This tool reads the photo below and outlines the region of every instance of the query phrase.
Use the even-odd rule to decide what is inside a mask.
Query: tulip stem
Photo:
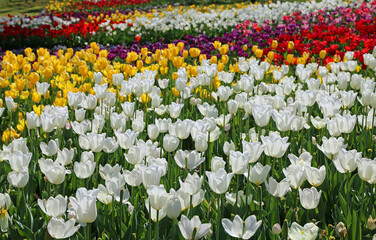
[[[172,171],[168,171],[168,180],[166,180],[167,186],[166,185],[166,190],[170,190],[170,189],[172,186],[173,182],[171,182],[173,178],[172,173]],[[171,169],[173,165],[172,161],[173,161],[172,153],[168,152],[166,152],[167,156],[167,162],[169,163],[167,163],[169,167],[169,169]],[[171,153],[171,157],[170,155]]]
[[[208,165],[209,167],[210,170],[211,163],[211,159],[210,155],[211,157],[210,146],[210,132],[208,132],[208,142],[207,157],[207,161],[204,162],[204,174],[206,171],[206,164],[210,164]]]
[[[347,191],[346,196],[347,204],[348,202],[350,206],[349,210],[351,208],[350,195],[350,193],[351,187],[349,183],[350,183],[351,174],[350,172],[346,174],[347,179],[346,186]],[[362,182],[363,184],[363,181]]]
[[[194,216],[193,211],[194,211],[193,206],[193,201],[192,203],[193,195],[190,195],[190,217],[192,218]]]
[[[363,190],[366,188],[367,184],[364,184],[364,181],[361,181],[361,189],[360,187],[361,191],[361,208],[360,212],[363,212],[363,206],[365,205],[364,200],[365,195],[364,197],[364,195],[368,192]],[[372,190],[372,195],[373,197],[374,193]],[[373,200],[373,198],[371,199]],[[373,201],[372,202],[373,205]]]
[[[245,205],[247,208],[248,204],[249,190],[249,189],[250,169],[250,164],[248,164],[248,173],[246,181],[246,200]]]
[[[122,203],[123,199],[124,191],[122,188],[120,191],[120,217],[119,226],[120,238],[122,238],[122,230],[123,214],[123,201]]]
[[[12,126],[12,112],[11,110],[10,112],[8,108],[9,113],[10,117],[9,125],[10,137],[12,136],[12,130],[11,132]],[[10,140],[11,142],[11,137]]]
[[[221,211],[221,206],[222,202],[221,201],[221,196],[222,195],[218,194],[217,203],[217,209],[218,207],[217,216],[217,224],[216,235],[216,239],[220,239],[219,237],[220,231],[220,227]]]
[[[57,196],[58,190],[57,189],[57,185],[55,184],[52,185],[53,189],[53,193],[54,192],[53,196]]]
[[[84,238],[87,240],[90,240],[90,224],[87,224],[85,228],[84,234]]]
[[[369,154],[369,158],[372,158],[374,149],[373,147],[374,145],[374,141],[372,141],[372,137],[374,126],[374,120],[375,116],[374,109],[372,109],[368,111],[373,113],[372,114],[371,126],[368,127],[366,131],[366,136],[368,136],[368,132],[370,135],[370,142],[372,142],[372,148],[370,148],[371,152],[370,150],[369,152],[367,147],[366,148],[366,155],[368,155],[368,151],[370,155]],[[367,143],[367,138],[366,139],[366,145]],[[367,115],[368,117],[368,114]]]
[[[188,175],[189,171],[187,167],[188,165],[187,161],[188,161],[186,157],[185,159],[185,169],[184,173],[185,171],[184,180]]]
[[[190,239],[195,239],[196,238],[197,228],[196,226],[193,230],[192,234],[192,238]]]
[[[48,194],[49,192],[49,196],[52,196],[52,187],[51,186],[52,184],[49,180],[47,183],[49,191]]]
[[[155,227],[155,234],[154,239],[157,240],[159,239],[159,210],[157,210],[157,217]]]
[[[148,232],[149,230],[149,240],[153,239],[152,238],[151,222],[151,218],[152,210],[150,200],[149,198],[149,224],[148,228],[149,226]]]
[[[101,154],[102,153],[99,152],[95,153],[95,160],[96,164],[95,175],[94,174],[95,182],[94,180],[93,184],[98,183],[99,167],[99,162]]]
[[[239,187],[239,176],[238,175],[234,176],[236,177],[236,192],[235,207],[237,208],[238,197]],[[244,204],[247,205],[247,203]]]
[[[294,198],[295,214],[296,222],[299,222],[298,215],[298,206],[299,202],[298,198],[299,194],[298,190],[296,190],[294,196],[293,194]]]
[[[262,186],[260,185],[259,187],[260,195],[259,210],[259,220],[263,219],[262,218]]]
[[[17,196],[17,205],[16,205],[19,210],[21,207],[20,205],[22,197],[22,193],[20,188],[18,188],[17,193],[18,191]],[[22,210],[21,213],[22,215]]]

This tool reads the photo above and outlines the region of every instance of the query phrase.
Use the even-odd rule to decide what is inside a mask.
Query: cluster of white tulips
[[[58,239],[72,237],[89,239],[101,229],[113,236],[135,236],[153,239],[181,236],[186,239],[225,239],[224,231],[233,238],[248,239],[255,235],[264,239],[314,239],[329,232],[328,225],[347,220],[347,227],[363,220],[356,213],[372,216],[375,210],[367,208],[367,198],[373,204],[373,193],[376,180],[375,139],[374,133],[376,100],[375,83],[376,52],[364,55],[367,77],[356,72],[357,60],[352,60],[353,52],[346,53],[347,61],[321,66],[315,63],[293,67],[285,65],[277,67],[253,58],[238,60],[241,73],[217,72],[217,65],[203,59],[196,78],[188,75],[185,67],[179,68],[176,80],[158,79],[155,71],[144,71],[127,80],[120,73],[113,76],[113,85],[120,91],[113,93],[99,72],[94,75],[94,94],[68,92],[68,107],[46,106],[39,116],[35,111],[28,112],[26,118],[30,137],[16,139],[2,146],[0,167],[9,184],[0,195],[2,233],[8,231],[10,222],[16,225],[17,211],[21,203],[40,208],[41,212],[30,211],[31,218],[37,215],[47,224],[48,235]],[[7,111],[14,112],[16,104],[12,98],[6,98]],[[18,193],[15,209],[11,211],[10,193]],[[345,236],[346,227],[343,222],[336,230],[338,236]],[[216,90],[211,84],[216,76],[222,84]],[[336,219],[327,219],[326,211],[337,215]],[[170,90],[174,86],[180,95],[176,98]],[[49,85],[43,85],[38,91],[47,92]],[[145,103],[141,99],[146,93],[151,100]],[[110,221],[117,227],[105,230]],[[332,198],[337,193],[331,191],[340,191],[340,198]],[[130,100],[122,102],[117,94]],[[33,203],[33,190],[37,204]],[[361,192],[354,188],[359,185]]]

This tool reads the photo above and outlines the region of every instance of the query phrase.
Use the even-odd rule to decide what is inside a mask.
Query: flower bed
[[[376,56],[374,37],[376,2],[349,7],[334,7],[328,10],[303,11],[283,16],[278,23],[243,19],[232,31],[214,37],[198,33],[163,44],[137,42],[130,46],[105,47],[93,42],[85,49],[59,48],[55,50],[25,48],[23,52],[6,51],[3,56],[0,73],[0,210],[2,239],[26,238],[31,239],[55,238],[88,239],[96,238],[109,239],[229,239],[233,238],[254,239],[375,239],[376,220],[374,191],[376,164],[375,154],[376,100],[375,86]]]
[[[185,10],[183,8],[177,9],[169,8],[165,11],[141,13],[139,12],[124,14],[120,11],[104,15],[100,14],[96,16],[81,14],[58,17],[53,15],[47,16],[39,16],[34,18],[22,17],[3,18],[2,21],[0,46],[4,49],[17,49],[25,46],[32,47],[52,47],[59,44],[71,47],[81,46],[93,41],[106,45],[107,44],[132,43],[138,39],[154,42],[158,42],[161,38],[165,41],[171,41],[187,35],[197,35],[204,32],[212,37],[222,34],[230,30],[239,23],[247,19],[261,23],[267,20],[281,21],[283,16],[299,10],[305,14],[325,7],[331,9],[340,6],[349,6],[348,2],[334,1],[323,1],[319,3],[313,2],[304,2],[297,4],[286,2],[279,4],[261,5],[257,4],[245,5],[239,4],[231,9],[201,8]]]

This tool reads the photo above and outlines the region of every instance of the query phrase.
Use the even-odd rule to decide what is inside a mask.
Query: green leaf
[[[351,239],[355,240],[358,239],[357,236],[358,220],[357,215],[355,210],[353,210],[352,218],[351,231]]]
[[[347,220],[348,218],[348,213],[347,204],[344,198],[340,192],[339,194],[340,206],[344,214],[344,216]]]
[[[34,233],[33,233],[31,229],[30,229],[26,226],[24,226],[21,222],[14,220],[14,221],[16,224],[17,229],[20,235],[26,237],[28,239],[35,239]]]

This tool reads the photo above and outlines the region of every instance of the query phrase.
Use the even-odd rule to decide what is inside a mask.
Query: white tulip
[[[281,181],[278,183],[274,178],[270,177],[268,182],[265,181],[266,188],[269,193],[275,197],[279,197],[280,198],[286,195],[287,193],[287,192],[291,191],[290,185],[288,179],[286,178]]]
[[[180,231],[184,238],[185,239],[190,239],[188,240],[195,239],[194,240],[202,238],[207,234],[211,227],[211,223],[202,224],[200,219],[198,216],[194,216],[190,221],[186,216],[182,215],[181,219],[179,222],[179,227]],[[196,231],[195,236],[193,239],[193,231]]]
[[[261,226],[262,222],[261,220],[257,221],[256,216],[252,215],[246,218],[244,222],[239,215],[236,215],[233,221],[228,220],[230,219],[224,218],[222,220],[222,224],[226,232],[231,236],[237,238],[245,239],[249,239],[256,233],[257,229]]]
[[[317,207],[319,203],[322,191],[320,189],[319,193],[315,187],[311,187],[310,189],[308,188],[306,188],[302,190],[299,187],[299,196],[300,202],[305,209],[313,209]]]
[[[42,151],[43,154],[49,157],[53,156],[54,155],[58,152],[59,148],[59,140],[57,139],[53,140],[51,140],[48,142],[48,146],[46,143],[42,142],[40,143],[40,147]]]
[[[38,204],[39,206],[45,214],[51,217],[54,217],[59,218],[65,214],[67,206],[67,197],[64,197],[60,194],[55,197],[51,197],[47,200],[43,199],[44,200],[38,199]]]
[[[316,239],[318,235],[319,229],[314,223],[308,223],[303,226],[300,226],[298,223],[294,222],[293,222],[291,226],[288,230],[288,238],[292,240],[303,240],[301,239],[310,240],[314,240]]]
[[[210,187],[214,192],[218,194],[222,194],[226,192],[228,189],[230,183],[233,176],[233,173],[226,174],[228,173],[225,171],[226,170],[222,168],[214,172],[205,171],[208,178],[208,182]]]
[[[52,237],[56,239],[63,239],[68,238],[75,234],[75,232],[77,232],[80,227],[80,225],[75,225],[76,220],[75,219],[71,219],[65,222],[62,218],[58,218],[52,217],[54,218],[51,218],[47,226],[48,233]]]
[[[321,166],[318,170],[318,168],[310,167],[306,167],[305,170],[308,182],[312,185],[312,186],[317,187],[321,185],[325,179],[326,175],[326,170],[325,166]]]
[[[271,169],[271,166],[267,165],[263,166],[262,164],[258,162],[252,167],[250,167],[249,171],[249,175],[248,177],[248,172],[245,172],[244,175],[246,178],[248,180],[257,185],[261,185],[266,179],[268,174]]]

